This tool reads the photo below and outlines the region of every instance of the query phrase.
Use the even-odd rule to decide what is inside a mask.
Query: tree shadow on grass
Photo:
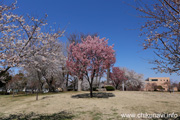
[[[0,117],[0,120],[71,120],[74,116],[72,114],[62,111],[62,112],[51,114],[36,114],[32,112],[33,113],[27,114],[18,114],[16,115],[12,114],[14,115],[9,115],[9,117],[3,118]]]
[[[97,93],[93,93],[93,98],[105,98],[114,97],[116,96],[112,93],[109,93],[99,92]],[[83,94],[79,94],[71,96],[73,98],[91,98],[89,93],[85,93]]]

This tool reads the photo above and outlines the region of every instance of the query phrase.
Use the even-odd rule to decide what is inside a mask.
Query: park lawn
[[[135,114],[144,113],[152,114],[155,113],[178,113],[180,116],[180,92],[168,93],[170,92],[155,92],[133,91],[111,91],[116,97],[104,98],[71,98],[72,94],[73,95],[84,93],[89,93],[87,92],[65,92],[57,94],[46,94],[40,95],[38,101],[35,100],[35,95],[23,95],[14,97],[10,96],[0,95],[0,117],[5,116],[12,114],[16,114],[23,113],[27,114],[33,112],[39,114],[51,114],[60,112],[64,111],[73,115],[75,120],[82,119],[90,120],[113,119],[121,119],[121,114],[124,113],[130,114],[135,113]]]

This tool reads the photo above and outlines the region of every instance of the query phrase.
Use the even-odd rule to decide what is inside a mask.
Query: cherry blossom
[[[99,75],[104,73],[109,66],[109,65],[112,66],[115,62],[115,51],[113,50],[113,46],[108,46],[108,40],[105,40],[105,38],[100,39],[99,37],[91,37],[90,35],[86,37],[88,38],[82,39],[82,43],[74,43],[70,44],[68,51],[68,59],[66,62],[68,68],[71,73],[71,75],[75,75],[80,79],[82,79],[84,77],[88,80],[90,87],[90,94],[92,98],[92,86],[94,79],[95,76]]]

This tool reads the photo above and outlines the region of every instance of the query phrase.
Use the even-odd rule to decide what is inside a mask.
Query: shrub
[[[97,87],[93,87],[93,91],[97,91]]]
[[[159,91],[156,89],[154,89],[154,91]]]
[[[4,91],[2,91],[1,90],[0,95],[8,95],[10,94]]]
[[[98,91],[97,88],[98,87],[93,87],[93,89],[92,87],[93,91]],[[90,88],[87,90],[90,91]]]
[[[25,94],[25,92],[23,91],[18,91],[17,94]]]
[[[73,88],[68,88],[67,91],[73,91]]]
[[[164,88],[163,87],[159,85],[158,87],[157,85],[157,89],[164,90]]]
[[[105,86],[106,90],[109,91],[114,91],[116,89],[112,86]]]

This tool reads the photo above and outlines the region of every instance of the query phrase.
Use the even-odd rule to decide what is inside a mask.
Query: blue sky
[[[19,8],[15,11],[19,14],[24,14],[22,15],[28,14],[42,17],[46,12],[48,15],[48,23],[53,24],[54,22],[62,28],[62,29],[66,27],[66,34],[74,32],[93,33],[98,32],[100,37],[105,37],[109,39],[109,45],[115,44],[115,46],[117,62],[116,62],[115,66],[124,67],[134,70],[138,73],[144,74],[144,78],[151,77],[170,77],[173,81],[178,81],[178,76],[175,74],[170,76],[169,74],[159,74],[161,73],[156,74],[152,69],[153,65],[148,63],[148,60],[153,59],[155,56],[151,50],[143,51],[141,44],[143,38],[139,37],[140,31],[139,29],[145,20],[137,17],[137,11],[131,7],[123,3],[122,0],[19,0],[17,5]],[[134,0],[129,0],[125,2],[127,2],[134,5]],[[62,41],[66,41],[66,37],[62,37]]]

